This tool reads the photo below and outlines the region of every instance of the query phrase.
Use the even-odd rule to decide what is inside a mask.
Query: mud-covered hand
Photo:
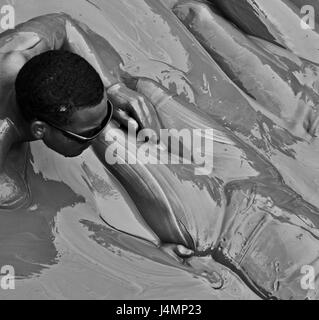
[[[136,124],[138,130],[145,129],[150,129],[154,131],[157,135],[159,137],[161,126],[157,113],[155,109],[148,99],[141,94],[133,90],[128,88],[124,83],[117,83],[109,88],[107,91],[107,96],[114,106],[114,110],[113,117],[117,122],[127,128],[129,121]]]

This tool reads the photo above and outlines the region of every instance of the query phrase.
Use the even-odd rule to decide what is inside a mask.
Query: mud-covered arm
[[[107,40],[94,32],[86,25],[67,16],[66,23],[66,40],[63,46],[64,49],[77,53],[87,60],[95,69],[99,74],[107,91],[108,98],[112,101],[115,108],[113,118],[123,125],[127,127],[130,120],[135,121],[135,126],[139,129],[151,128],[158,132],[161,128],[155,110],[147,99],[134,90],[130,89],[128,85],[134,80],[128,73],[123,70],[123,61],[119,55]]]
[[[56,15],[57,24],[54,30],[55,35],[51,35],[50,46],[54,45],[56,50],[59,45],[63,49],[79,54],[91,64],[99,74],[107,91],[107,95],[112,101],[115,107],[114,114],[114,118],[126,127],[129,120],[134,120],[140,128],[151,128],[157,131],[161,128],[155,111],[147,100],[140,94],[135,91],[130,89],[127,84],[134,80],[127,72],[123,71],[123,62],[121,57],[107,40],[96,33],[86,25],[65,14]],[[62,21],[62,32],[58,29]]]
[[[106,40],[95,33],[87,26],[74,19],[70,16],[64,13],[55,13],[37,17],[19,25],[15,29],[6,31],[0,35],[0,54],[5,55],[9,58],[20,56],[20,60],[16,69],[34,56],[48,50],[65,49],[77,53],[93,65],[100,75],[106,88],[111,86],[120,81],[120,66],[122,62],[121,58]]]
[[[14,29],[6,31],[0,35],[0,60],[1,82],[0,84],[2,87],[6,84],[11,84],[15,77],[26,61],[39,54],[48,50],[61,48],[66,38],[65,18],[63,14],[50,14],[35,18],[19,25]]]
[[[14,89],[14,82],[18,73],[27,60],[40,53],[48,50],[61,47],[65,38],[65,31],[64,22],[57,13],[52,15],[42,16],[19,25],[15,29],[4,32],[0,34],[0,123],[0,173],[2,172],[6,158],[13,144],[23,140],[17,128],[21,128],[20,124],[22,123],[20,113],[15,104],[10,104],[10,98]]]
[[[127,124],[127,120],[132,119],[136,121],[140,128],[160,128],[155,111],[152,111],[152,107],[146,102],[140,94],[126,87],[125,83],[131,76],[122,69],[123,62],[120,56],[108,41],[93,31],[86,25],[74,19],[70,16],[64,13],[56,13],[37,17],[17,26],[14,30],[10,30],[0,35],[0,55],[1,59],[0,64],[1,73],[0,78],[2,87],[7,83],[12,86],[13,81],[25,62],[34,56],[48,50],[56,49],[62,49],[76,53],[88,61],[95,69],[99,74],[107,91],[108,95],[113,101],[115,108],[114,117],[123,124]]]
[[[65,22],[65,40],[61,48],[76,53],[81,56],[92,65],[99,74],[103,82],[105,88],[108,89],[115,84],[122,83],[121,76],[124,72],[122,70],[123,62],[121,57],[107,40],[93,31],[85,24],[72,18],[69,15],[63,14],[63,18]]]
[[[67,16],[62,13],[60,14],[48,14],[34,18],[18,25],[14,28],[1,33],[0,38],[0,53],[8,53],[28,50],[33,51],[37,48],[43,48],[43,50],[54,49],[60,49],[66,38],[65,21]]]

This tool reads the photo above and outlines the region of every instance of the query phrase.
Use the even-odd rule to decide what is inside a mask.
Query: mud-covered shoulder
[[[18,73],[26,62],[27,60],[23,53],[24,52],[16,51],[11,51],[13,52],[4,53],[0,54],[0,98],[1,96],[1,89],[7,89],[8,84],[9,85],[13,85]],[[5,91],[8,92],[8,90]],[[3,99],[0,100],[3,101]]]

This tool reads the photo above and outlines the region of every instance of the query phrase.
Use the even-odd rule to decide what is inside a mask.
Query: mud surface
[[[216,232],[209,234],[207,230],[216,229],[216,220],[209,220],[209,209],[233,212],[243,204],[243,193],[255,192],[250,183],[259,178],[257,192],[247,199],[257,199],[257,206],[251,205],[247,211],[256,212],[263,206],[268,206],[267,194],[271,195],[272,206],[279,208],[276,214],[285,216],[268,221],[265,233],[282,242],[283,253],[294,251],[286,243],[293,243],[289,234],[296,235],[296,226],[313,236],[309,241],[311,255],[302,258],[304,263],[316,261],[318,255],[314,245],[316,237],[317,217],[319,173],[316,158],[316,142],[306,136],[300,136],[283,127],[280,111],[265,107],[246,93],[244,88],[236,85],[170,10],[157,0],[118,0],[72,1],[15,0],[14,5],[18,23],[42,14],[63,11],[86,24],[94,31],[108,40],[123,59],[126,70],[135,75],[151,78],[178,95],[183,103],[189,103],[189,113],[197,105],[202,114],[189,125],[190,114],[180,113],[183,125],[196,128],[199,122],[205,127],[215,126],[221,133],[222,140],[216,143],[217,158],[214,178],[220,185],[215,185],[207,178],[204,182],[191,177],[187,168],[175,170],[165,167],[149,172],[159,180],[164,176],[161,187],[169,184],[176,187],[176,195],[181,199],[196,195],[196,201],[176,214],[189,213],[184,218],[199,247],[205,248],[208,242],[216,243],[221,234]],[[0,291],[0,298],[23,298],[157,299],[258,299],[257,295],[231,270],[210,258],[195,258],[189,262],[193,268],[181,264],[166,255],[158,246],[158,235],[149,228],[142,217],[148,214],[146,205],[142,208],[135,204],[129,194],[132,185],[121,186],[92,149],[75,159],[66,159],[38,143],[32,143],[27,174],[32,196],[30,203],[22,209],[10,212],[0,211],[0,265],[14,265],[18,279],[15,292]],[[267,247],[267,239],[261,236],[258,244],[252,248],[251,256],[259,258],[245,261],[248,266],[267,258],[282,255],[271,250],[275,241]],[[237,217],[224,235],[233,251],[237,252],[232,237],[236,232]],[[257,268],[246,272],[252,277],[259,278],[262,288],[267,281],[267,274],[260,275]],[[294,231],[280,239],[282,218]],[[206,271],[221,275],[223,284],[219,288]],[[162,116],[167,122],[172,114],[163,112]],[[294,220],[303,219],[309,223],[305,225]],[[201,211],[197,218],[193,214],[197,208]],[[224,188],[227,183],[236,182],[228,186],[228,195]],[[269,287],[279,280],[271,278]],[[232,204],[228,197],[231,193],[234,198]],[[115,231],[110,225],[126,232]],[[211,116],[211,123],[203,114]],[[149,214],[154,214],[150,205]],[[180,120],[176,112],[172,115]],[[261,257],[264,247],[266,254]],[[138,235],[141,239],[130,235]]]

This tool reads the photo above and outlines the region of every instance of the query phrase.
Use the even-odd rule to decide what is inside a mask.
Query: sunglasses
[[[99,127],[95,129],[93,135],[89,136],[90,137],[80,135],[67,130],[63,129],[56,125],[47,121],[48,120],[44,120],[38,119],[46,123],[56,129],[60,131],[66,137],[76,141],[80,143],[86,143],[91,141],[98,137],[103,131],[106,127],[110,121],[112,117],[114,108],[111,102],[108,99],[107,104],[108,108],[108,112],[106,116]]]

